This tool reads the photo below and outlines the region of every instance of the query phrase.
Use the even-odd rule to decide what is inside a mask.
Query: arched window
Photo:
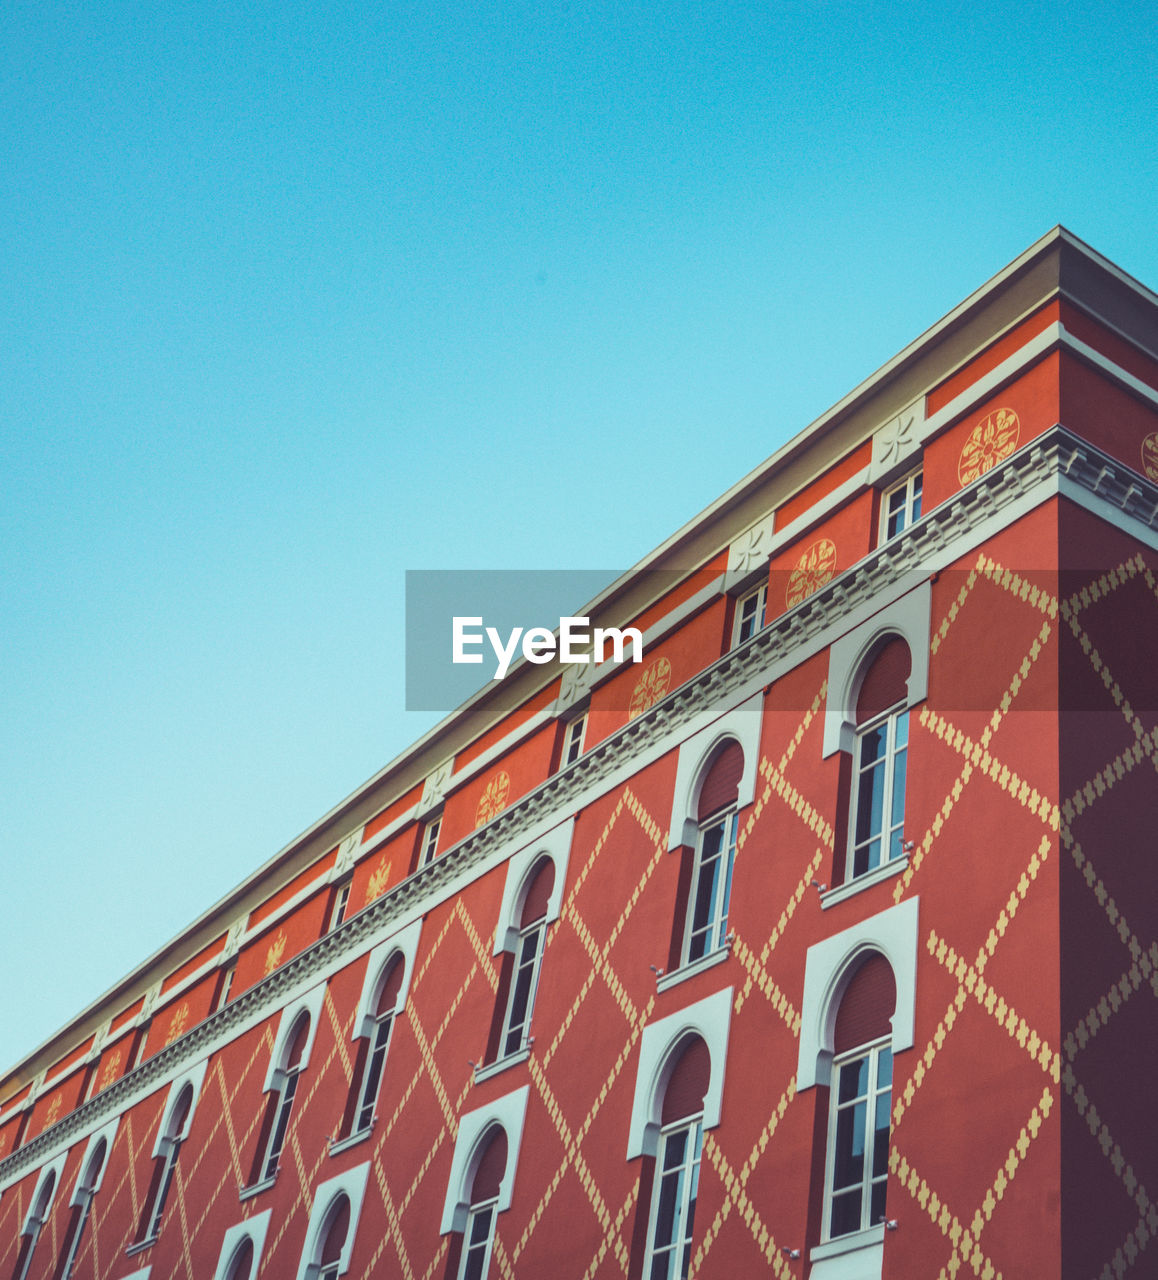
[[[466,1224],[463,1234],[457,1280],[483,1280],[488,1271],[498,1209],[500,1190],[508,1159],[508,1144],[505,1129],[495,1123],[485,1132],[479,1145],[471,1186]]]
[[[378,992],[373,1004],[371,1027],[361,1042],[357,1064],[353,1078],[352,1110],[346,1128],[351,1137],[369,1132],[373,1124],[389,1041],[405,970],[405,961],[401,953],[395,953],[383,970],[378,983]]]
[[[224,1232],[215,1269],[210,1278],[207,1273],[204,1280],[255,1280],[261,1268],[263,1250],[273,1211],[268,1209],[261,1213],[254,1214],[230,1227]]]
[[[33,1253],[52,1204],[53,1197],[57,1183],[57,1172],[55,1168],[42,1175],[34,1197],[33,1206],[25,1222],[12,1280],[24,1280],[28,1273]]]
[[[904,639],[893,635],[876,650],[862,676],[856,701],[855,736],[853,746],[846,881],[854,880],[903,855],[909,717],[907,702],[907,687],[911,666],[911,653]]]
[[[350,1199],[344,1195],[339,1195],[328,1211],[317,1250],[317,1257],[312,1275],[319,1280],[337,1280],[343,1251],[349,1231],[351,1214]]]
[[[690,1259],[704,1127],[704,1100],[710,1084],[711,1058],[707,1043],[698,1035],[690,1035],[677,1047],[674,1064],[668,1074],[662,1100],[660,1137],[654,1170],[643,1274],[648,1280],[676,1280],[687,1275]]]
[[[884,1224],[888,1167],[892,1066],[892,1021],[897,997],[895,976],[889,962],[877,951],[863,953],[837,1005],[832,1033],[833,1053],[830,1095],[823,1228],[825,1241]]]
[[[574,822],[572,818],[509,859],[497,927],[493,954],[499,958],[499,978],[482,1066],[475,1069],[477,1082],[526,1059],[533,1043],[531,1027],[542,964],[551,924],[560,916]]]
[[[107,1152],[107,1142],[102,1137],[87,1155],[78,1184],[72,1198],[72,1212],[65,1236],[60,1262],[52,1280],[69,1280],[79,1252],[81,1243],[91,1210],[92,1202],[99,1183]]]
[[[253,1243],[250,1237],[245,1236],[238,1245],[229,1261],[225,1275],[227,1280],[252,1280],[254,1253]]]
[[[677,903],[677,917],[669,968],[691,964],[725,947],[728,935],[728,919],[738,826],[738,796],[744,765],[744,752],[735,740],[729,739],[714,752],[700,783],[697,802],[695,844],[685,861]]]
[[[452,1236],[445,1274],[453,1280],[479,1280],[487,1274],[497,1218],[511,1206],[530,1086],[526,1085],[460,1116],[439,1233]]]
[[[138,1241],[151,1240],[157,1236],[174,1175],[180,1148],[186,1134],[194,1099],[194,1085],[187,1082],[181,1089],[165,1120],[163,1132],[158,1144],[158,1151],[138,1235]]]
[[[265,1182],[276,1177],[280,1157],[286,1138],[294,1101],[309,1042],[311,1022],[309,1013],[303,1010],[292,1025],[275,1072],[273,1087],[270,1092],[258,1147],[258,1159],[251,1178],[252,1183]]]
[[[529,1044],[531,1018],[546,938],[548,906],[554,886],[555,870],[553,860],[544,856],[533,867],[523,894],[517,941],[513,953],[513,968],[507,979],[505,994],[500,986],[499,999],[505,995],[499,1057],[506,1057],[518,1052]]]

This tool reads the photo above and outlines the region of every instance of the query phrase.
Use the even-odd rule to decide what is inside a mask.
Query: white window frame
[[[921,518],[921,511],[914,508],[922,505],[923,491],[923,467],[918,467],[881,491],[881,497],[878,545],[882,545],[898,536]],[[899,526],[893,533],[889,532],[890,505],[894,496],[901,494],[901,504],[898,509],[902,518]]]
[[[732,638],[730,647],[735,648],[762,630],[766,624],[767,598],[768,583],[766,578],[756,586],[737,596],[735,600]]]
[[[324,982],[304,994],[285,1009],[281,1016],[264,1086],[264,1092],[278,1094],[271,1125],[255,1182],[243,1190],[243,1196],[270,1186],[276,1179],[289,1128],[298,1083],[307,1066],[317,1030],[326,987]],[[309,1016],[309,1027],[300,1058],[293,1070],[287,1070],[286,1058],[292,1046],[293,1033],[303,1013]],[[284,1127],[278,1142],[279,1126]],[[268,1169],[272,1160],[274,1167],[271,1173]]]
[[[691,1199],[691,1192],[698,1189],[704,1127],[702,1114],[696,1114],[665,1126],[660,1132],[654,1172],[643,1275],[649,1278],[660,1250],[669,1253],[667,1277],[684,1276],[691,1254],[695,1206]],[[656,1237],[665,1180],[674,1173],[680,1177],[678,1210],[675,1219],[674,1240],[659,1247]],[[690,1141],[684,1151],[690,1151],[690,1157],[685,1155],[677,1169],[665,1170],[664,1166],[669,1147],[682,1136]]]
[[[76,1261],[95,1197],[100,1188],[111,1157],[113,1144],[118,1124],[119,1117],[91,1135],[86,1146],[69,1205],[80,1210],[76,1228],[59,1268],[60,1280],[69,1280]],[[90,1184],[86,1186],[86,1178],[103,1141],[104,1153],[100,1165],[92,1176]]]
[[[891,1021],[891,1037],[871,1043],[891,1046],[895,1081],[897,1055],[913,1047],[915,1036],[915,993],[918,951],[919,897],[910,898],[807,948],[796,1081],[798,1094],[814,1087],[833,1085],[835,1023],[841,1000],[867,952],[880,953],[892,967],[897,1001]],[[863,1231],[823,1240],[811,1250],[810,1280],[846,1280],[850,1277],[879,1277],[882,1272],[884,1229],[880,1224]],[[831,1165],[830,1148],[826,1145],[825,1194],[829,1185]],[[834,1139],[830,1121],[826,1144]]]
[[[442,813],[438,812],[427,819],[423,827],[419,863],[420,868],[430,864],[436,856],[441,827]]]
[[[857,729],[852,756],[852,775],[848,811],[848,831],[844,885],[889,869],[889,864],[897,862],[904,856],[904,824],[908,771],[909,709],[902,700]],[[862,808],[861,779],[868,772],[862,759],[867,741],[883,728],[884,732],[884,751],[869,767],[882,770],[882,796],[881,827],[875,833],[871,831],[860,841],[856,836]],[[875,840],[880,844],[878,860],[857,873],[855,866],[858,850],[870,847]],[[905,785],[900,796],[900,815],[897,821],[894,791],[897,763],[903,754]],[[897,740],[903,724],[905,742],[899,746]]]
[[[395,1024],[404,1011],[421,935],[422,921],[420,917],[375,946],[369,955],[350,1040],[369,1039],[362,1075],[357,1084],[359,1102],[353,1115],[350,1133],[329,1145],[330,1154],[335,1155],[365,1138],[372,1132],[377,1117],[375,1109],[367,1126],[359,1128],[358,1123],[364,1104],[370,1073],[374,1070],[375,1044],[385,1022],[390,1023],[384,1034],[386,1042],[378,1064],[378,1077],[373,1086],[373,1098],[376,1105]],[[382,986],[395,962],[403,966],[399,991],[393,1008],[380,1016],[377,1012],[378,997]]]
[[[532,868],[546,855],[554,864],[554,882],[549,896],[545,918],[548,924],[557,919],[561,910],[575,821],[572,817],[545,833],[541,838],[512,855],[508,862],[492,954],[497,957],[506,951],[514,951],[519,937],[521,912]]]
[[[334,903],[330,915],[326,932],[331,932],[337,928],[344,922],[352,888],[352,876],[348,875],[336,884]]]
[[[481,1278],[488,1276],[495,1234],[498,1211],[498,1199],[493,1197],[478,1204],[472,1204],[468,1211],[464,1228],[459,1264],[457,1271],[457,1280],[466,1280],[468,1267],[470,1263],[472,1247],[480,1243],[482,1247],[482,1262],[477,1274]],[[485,1212],[488,1216],[485,1236],[481,1241],[471,1242],[472,1227]]]
[[[673,1014],[649,1024],[642,1032],[627,1146],[627,1159],[657,1154],[662,1127],[662,1105],[668,1082],[689,1038],[694,1035],[702,1039],[708,1048],[710,1060],[709,1081],[704,1097],[702,1114],[705,1131],[716,1127],[720,1124],[733,994],[733,987],[721,990]]]
[[[339,1174],[319,1185],[315,1192],[296,1280],[321,1280],[320,1254],[331,1208],[342,1195],[349,1200],[350,1207],[349,1223],[335,1274],[343,1275],[349,1268],[358,1221],[361,1213],[370,1165],[368,1161]]]
[[[44,1225],[50,1214],[59,1190],[67,1154],[67,1150],[58,1155],[53,1161],[41,1168],[20,1234],[20,1238],[31,1237],[21,1270],[14,1276],[14,1280],[25,1280]],[[54,1179],[48,1192],[44,1192],[45,1183],[50,1176]],[[43,1198],[43,1207],[38,1211],[38,1202]]]
[[[797,1092],[831,1082],[836,1013],[840,1000],[866,952],[879,952],[891,965],[896,987],[896,1005],[892,1020],[891,1045],[894,1057],[914,1046],[915,996],[918,948],[919,897],[911,897],[807,948],[797,1071]]]
[[[821,1242],[841,1241],[883,1227],[884,1217],[877,1223],[870,1222],[872,1186],[874,1182],[888,1182],[887,1162],[884,1175],[874,1177],[872,1172],[875,1154],[876,1132],[872,1119],[880,1096],[887,1096],[886,1112],[891,1112],[891,1098],[894,1075],[890,1069],[890,1083],[884,1091],[879,1086],[879,1071],[882,1052],[892,1053],[887,1037],[861,1045],[833,1059],[830,1091]],[[868,1061],[867,1086],[865,1095],[858,1095],[851,1105],[855,1107],[864,1097],[865,1111],[863,1167],[859,1187],[861,1210],[858,1226],[837,1234],[832,1233],[832,1213],[835,1191],[837,1132],[840,1112],[849,1108],[839,1100],[839,1082],[841,1069],[863,1059]],[[852,1189],[851,1185],[840,1189],[844,1195]]]
[[[272,1210],[268,1209],[234,1225],[225,1232],[213,1280],[229,1280],[229,1270],[244,1239],[249,1238],[253,1249],[253,1263],[250,1280],[258,1275],[261,1263],[263,1249],[271,1218]]]
[[[350,1133],[330,1146],[330,1154],[336,1154],[365,1137],[372,1131],[376,1115],[372,1115],[369,1126],[358,1128],[358,1119],[363,1108],[368,1078],[374,1064],[375,1043],[383,1023],[388,1022],[385,1047],[381,1055],[378,1078],[373,1089],[375,1107],[395,1022],[404,1010],[421,934],[422,922],[420,918],[377,945],[370,953],[351,1037],[353,1041],[365,1038],[370,1040],[358,1090],[359,1101],[352,1121]],[[377,1012],[378,996],[382,985],[396,961],[403,965],[401,985],[393,1009],[379,1016]]]
[[[838,752],[852,752],[857,734],[856,704],[869,656],[889,637],[897,636],[907,643],[912,658],[905,703],[910,710],[926,699],[928,692],[931,620],[931,581],[923,574],[917,583],[898,597],[882,601],[870,618],[833,642],[829,651],[828,694],[825,710],[822,757],[827,758]]]
[[[738,830],[738,809],[734,805],[721,811],[698,826],[692,876],[689,892],[681,951],[681,967],[705,961],[715,953],[725,951],[729,945],[727,927]],[[722,828],[720,848],[709,860],[722,868],[722,877],[715,872],[705,883],[705,845],[708,838]],[[710,895],[709,918],[699,927],[695,926],[696,913],[705,884]],[[707,933],[703,948],[697,955],[692,956],[693,936],[703,933],[706,928]]]
[[[510,951],[514,957],[516,968],[528,935],[541,930],[534,967],[520,1046],[509,1052],[505,1051],[517,982],[517,973],[512,973],[495,1061],[476,1068],[474,1079],[478,1083],[525,1059],[530,1051],[530,1029],[549,927],[560,916],[574,828],[574,818],[570,818],[509,858],[493,948],[494,957]],[[521,915],[534,870],[545,857],[553,863],[554,877],[544,916],[525,930],[521,925]]]
[[[226,964],[221,980],[221,985],[212,1012],[216,1012],[224,1007],[228,1003],[235,978],[237,965],[235,959]]]
[[[743,753],[743,769],[738,789],[737,808],[742,809],[754,802],[757,776],[764,696],[759,692],[715,718],[679,745],[668,840],[668,852],[694,845],[699,833],[698,808],[699,795],[709,762],[719,746],[731,738],[739,744]]]
[[[582,755],[587,721],[587,712],[584,711],[567,722],[564,733],[564,739],[560,762],[560,768],[564,768],[573,763]]]
[[[189,1134],[208,1063],[206,1058],[173,1081],[169,1090],[152,1154],[154,1160],[162,1158],[165,1162],[155,1201],[150,1208],[150,1218],[138,1247],[142,1247],[156,1239],[159,1233],[160,1223],[181,1147]],[[179,1132],[172,1132],[174,1114],[185,1088],[190,1089],[192,1094],[189,1107]]]
[[[543,916],[519,932],[514,954],[514,961],[503,1020],[498,1056],[501,1061],[530,1047],[531,1040],[530,1031],[546,939],[548,920]],[[516,1026],[513,1021],[520,978],[525,971],[528,975],[525,1006],[521,1022]],[[514,1046],[508,1043],[517,1030],[518,1038]],[[528,958],[526,953],[529,947],[534,947]]]
[[[470,1201],[473,1179],[488,1131],[496,1124],[503,1128],[507,1141],[507,1160],[496,1201],[496,1214],[510,1208],[526,1114],[529,1085],[524,1086],[464,1115],[460,1119],[439,1231],[440,1235],[464,1232],[471,1207]]]

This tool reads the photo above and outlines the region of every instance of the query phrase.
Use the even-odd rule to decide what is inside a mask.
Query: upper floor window
[[[499,1203],[499,1194],[507,1163],[508,1147],[506,1134],[502,1126],[494,1125],[479,1156],[471,1186],[470,1201],[463,1234],[457,1280],[482,1280],[488,1273]]]
[[[220,1249],[217,1264],[210,1280],[255,1280],[261,1268],[263,1249],[273,1211],[267,1209],[262,1213],[252,1215],[225,1230]]]
[[[12,1280],[25,1280],[30,1267],[32,1256],[51,1207],[57,1181],[57,1170],[53,1168],[42,1174],[34,1197],[33,1204],[24,1225]]]
[[[349,1127],[351,1134],[361,1134],[369,1131],[373,1125],[389,1040],[405,969],[403,957],[397,956],[382,977],[380,988],[374,1007],[372,1030],[363,1038],[359,1056],[361,1071],[355,1071],[356,1096],[354,1113]]]
[[[426,824],[422,834],[419,861],[419,866],[424,866],[434,860],[437,849],[441,823],[441,814],[429,820]]]
[[[586,713],[568,721],[565,731],[560,767],[566,767],[578,759],[582,752],[586,725]]]
[[[327,1224],[316,1248],[316,1258],[307,1272],[309,1280],[336,1280],[340,1273],[342,1255],[350,1225],[350,1200],[344,1195],[340,1195],[330,1210]]]
[[[884,542],[896,536],[920,518],[922,511],[922,493],[923,473],[919,469],[884,491],[881,503],[881,528],[880,541]]]
[[[445,1275],[456,1280],[480,1280],[487,1275],[498,1216],[510,1208],[530,1086],[526,1085],[460,1117],[440,1227],[441,1235],[452,1234]]]
[[[903,854],[909,717],[906,703],[911,657],[906,641],[894,636],[879,650],[862,678],[856,706],[856,728],[853,750],[849,829],[850,833],[847,879],[854,879]]]
[[[520,919],[520,924],[504,1017],[500,1054],[505,1057],[517,1052],[529,1042],[530,1023],[546,939],[548,906],[554,885],[554,864],[550,858],[542,858],[534,869],[525,893]]]
[[[729,740],[716,754],[702,781],[697,808],[698,824],[682,945],[679,963],[688,964],[724,947],[727,939],[732,877],[738,828],[738,792],[743,769],[743,751],[735,740]]]
[[[99,1185],[107,1153],[107,1143],[102,1137],[88,1155],[72,1199],[72,1211],[65,1234],[60,1263],[53,1280],[69,1280],[79,1254],[86,1226],[91,1213],[92,1203]]]
[[[241,1240],[229,1262],[225,1280],[252,1280],[254,1249],[252,1240],[247,1236]]]
[[[350,1271],[354,1242],[364,1197],[369,1167],[367,1162],[334,1177],[316,1187],[297,1273],[296,1280],[336,1280]]]
[[[311,1022],[309,1013],[302,1011],[294,1024],[273,1075],[273,1086],[269,1093],[266,1112],[258,1145],[258,1158],[253,1170],[251,1182],[262,1183],[273,1179],[278,1171],[280,1157],[285,1143],[294,1101],[309,1042]]]
[[[853,975],[839,1003],[833,1035],[832,1086],[830,1091],[823,1234],[826,1241],[884,1224],[889,1149],[892,1070],[891,1019],[896,1006],[896,984],[890,963],[878,952],[869,952]]]
[[[327,931],[332,931],[340,925],[346,917],[352,885],[352,877],[347,877],[334,887]]]
[[[163,1130],[157,1146],[153,1175],[147,1196],[138,1237],[142,1241],[154,1239],[158,1234],[174,1175],[181,1145],[187,1134],[194,1098],[193,1083],[187,1083],[181,1088],[176,1100],[168,1109],[168,1114],[163,1119]]]
[[[687,1276],[690,1263],[704,1125],[704,1097],[710,1081],[711,1059],[707,1044],[698,1035],[688,1038],[667,1080],[662,1102],[660,1135],[653,1175],[644,1274],[647,1280],[675,1280]]]
[[[734,618],[732,648],[747,640],[765,625],[767,590],[767,583],[765,582],[736,599]]]
[[[222,970],[214,1000],[213,1007],[214,1011],[221,1009],[228,1003],[233,983],[236,973],[236,963],[234,962]]]

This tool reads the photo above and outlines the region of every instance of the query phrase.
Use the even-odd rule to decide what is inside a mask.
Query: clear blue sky
[[[402,575],[411,568],[621,568],[644,554],[1058,221],[1152,286],[1158,285],[1155,25],[1146,5],[924,7],[831,3],[507,3],[156,4],[12,0],[0,18],[0,666],[1,1072],[405,747],[436,718],[403,711]]]

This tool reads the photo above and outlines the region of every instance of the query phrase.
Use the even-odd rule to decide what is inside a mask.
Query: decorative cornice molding
[[[455,846],[390,890],[258,983],[0,1162],[0,1185],[7,1184],[76,1138],[90,1133],[155,1087],[160,1087],[225,1040],[280,1010],[287,996],[360,956],[407,921],[418,906],[439,900],[492,858],[518,849],[538,832],[569,817],[579,799],[602,780],[610,780],[645,749],[661,745],[712,705],[747,691],[778,663],[809,657],[809,645],[847,614],[959,558],[970,536],[1004,517],[1016,519],[1028,498],[1040,502],[1060,492],[1063,479],[1068,490],[1100,500],[1149,532],[1158,532],[1158,487],[1057,424],[937,507],[896,538],[884,544],[550,778]]]

